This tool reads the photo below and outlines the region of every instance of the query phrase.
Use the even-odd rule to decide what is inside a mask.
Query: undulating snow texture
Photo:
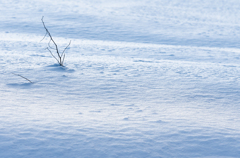
[[[0,158],[42,157],[63,158],[163,158],[179,157],[190,158],[196,157],[213,158],[240,158],[240,78],[240,16],[240,1],[236,0],[124,0],[118,1],[106,0],[0,0],[0,74],[1,78],[0,87]],[[66,52],[65,67],[58,66],[56,61],[46,49],[50,38],[43,39],[45,32],[41,20],[43,15],[47,27],[61,50],[63,50],[71,39],[72,43]],[[32,83],[14,74],[18,74],[29,79]]]

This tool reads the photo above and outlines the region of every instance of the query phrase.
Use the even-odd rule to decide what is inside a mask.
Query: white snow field
[[[197,157],[212,158],[240,158],[240,15],[240,0],[124,0],[118,1],[106,0],[0,0],[0,77],[0,158],[193,158]],[[71,39],[72,43],[66,52],[65,67],[61,67],[46,49],[48,45],[49,38],[42,39],[46,34],[41,21],[42,15],[47,28],[62,51]],[[32,83],[12,73],[21,75],[29,79]]]

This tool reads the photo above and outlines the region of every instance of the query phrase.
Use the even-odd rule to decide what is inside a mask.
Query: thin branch
[[[65,55],[64,53],[62,63],[61,64],[63,65],[65,57]]]
[[[13,74],[17,76],[19,76],[23,78],[31,83],[34,83],[32,81],[25,77],[23,77],[23,76],[18,74],[12,73]]]
[[[40,42],[43,40],[44,40],[48,33],[46,32],[44,37],[43,38]]]
[[[46,33],[44,37],[41,41],[48,35],[50,39],[48,43],[48,47],[47,48],[51,54],[52,56],[52,58],[53,56],[62,67],[64,62],[65,57],[65,53],[66,49],[70,46],[71,42],[71,40],[69,43],[65,48],[61,54],[60,53],[58,47],[56,43],[53,39],[43,20],[44,16],[43,15],[41,20],[43,25],[43,26],[46,31]],[[52,51],[49,49],[55,50],[57,55],[57,57],[53,55]],[[54,49],[51,45],[51,41],[54,45],[55,47]]]
[[[50,45],[52,40],[50,38],[50,41],[48,43],[49,48],[52,49],[56,50],[56,49],[51,47],[51,45]]]
[[[61,58],[66,49],[70,46],[71,42],[71,39],[69,43],[67,46],[67,48],[66,46],[63,52],[62,51]]]
[[[57,44],[55,42],[52,37],[50,33],[46,27],[44,21],[43,22],[44,15],[41,20],[42,20],[43,25],[51,40],[54,44],[58,55],[60,59],[60,54],[59,53]]]
[[[54,57],[57,61],[61,66],[61,64],[58,59],[54,56],[50,49],[48,47],[45,49],[48,49],[52,56],[53,57]]]

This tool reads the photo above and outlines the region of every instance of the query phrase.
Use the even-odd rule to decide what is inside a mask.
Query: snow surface
[[[109,0],[11,0],[5,1],[1,0],[0,5],[1,14],[0,39],[0,73],[1,77],[0,88],[0,158],[36,157],[67,158],[109,158],[116,157],[129,158],[159,158],[182,157],[187,158],[200,157],[215,158],[240,157],[240,102],[239,98],[240,92],[240,51],[239,47],[240,25],[240,2],[236,0],[196,0],[192,1],[182,0],[123,0],[119,1]],[[45,15],[44,22],[62,51],[71,39],[72,43],[66,54],[65,67],[59,67],[46,48],[49,39],[41,40],[45,33],[40,19]],[[30,79],[33,83],[11,73],[19,74]]]

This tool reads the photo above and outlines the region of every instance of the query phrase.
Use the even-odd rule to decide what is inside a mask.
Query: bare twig
[[[64,50],[61,55],[61,58],[67,48],[70,46],[71,42],[71,39],[68,45]]]
[[[17,76],[19,76],[23,78],[31,83],[34,83],[32,81],[25,77],[23,77],[23,76],[18,74],[12,73],[13,74]]]
[[[64,61],[65,57],[65,53],[66,49],[70,46],[71,42],[70,40],[69,44],[65,48],[61,54],[60,55],[58,47],[56,43],[53,39],[43,20],[44,16],[43,16],[41,20],[45,30],[46,30],[46,33],[44,37],[41,41],[48,35],[50,39],[49,43],[48,41],[48,46],[47,48],[53,57],[56,59],[59,64],[59,65],[63,66]],[[49,49],[52,49],[56,51],[57,57],[53,55],[52,51]],[[54,44],[55,48],[51,47],[51,42]]]
[[[56,49],[51,47],[51,38],[48,43],[49,48],[54,49],[52,50],[56,50]]]
[[[60,65],[61,65],[59,61],[53,54],[51,50],[47,47],[46,49],[48,49],[53,58],[54,57],[57,61]]]
[[[44,36],[40,42],[44,40],[47,35],[47,31]]]
[[[64,63],[65,55],[64,53],[63,57],[62,64]]]

